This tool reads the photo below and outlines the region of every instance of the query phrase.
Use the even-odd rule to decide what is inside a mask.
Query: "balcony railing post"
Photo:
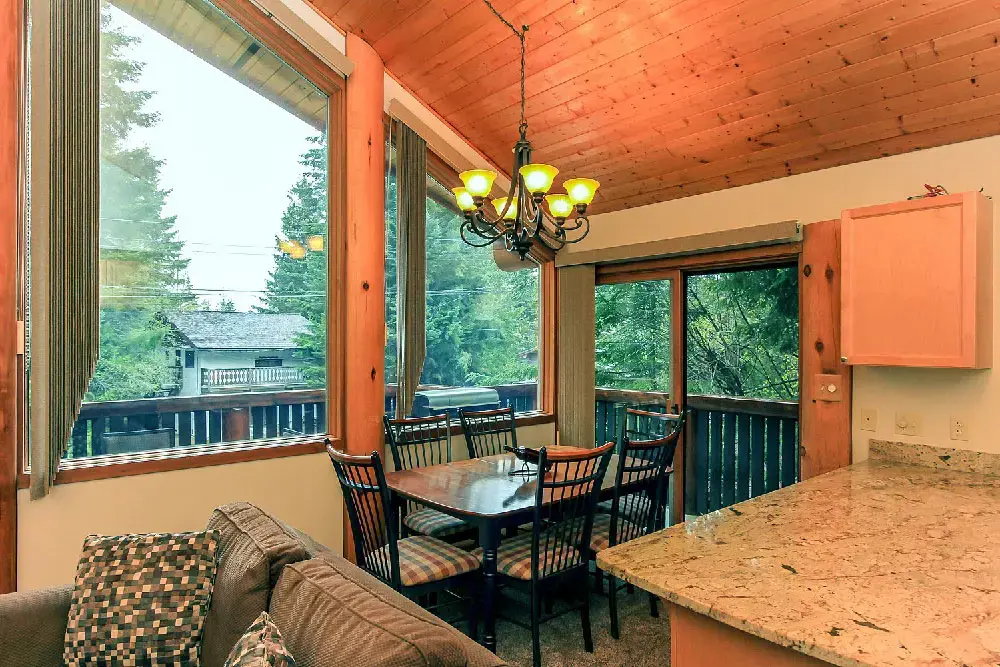
[[[250,408],[235,407],[222,410],[222,435],[223,441],[230,442],[244,441],[250,439]]]

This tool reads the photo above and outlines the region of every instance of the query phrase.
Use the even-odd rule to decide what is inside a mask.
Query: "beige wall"
[[[900,200],[923,191],[923,183],[940,184],[955,192],[984,189],[987,195],[1000,196],[1000,137],[989,138],[814,172],[594,217],[591,234],[584,242],[563,252],[572,252],[791,219],[807,223],[839,217],[842,209]],[[891,368],[856,367],[854,377],[854,420],[853,442],[855,461],[866,458],[869,437],[875,437],[1000,453],[1000,375],[1000,362],[994,360],[995,371],[924,370]],[[896,436],[893,428],[895,412],[911,412],[922,416],[922,435],[916,437]],[[953,414],[969,426],[969,441],[949,441],[948,422]],[[862,409],[875,409],[878,413],[877,433],[858,430]],[[1000,279],[1000,265],[994,248],[995,280]],[[994,287],[994,298],[1000,298],[1000,287]],[[1000,356],[1000,345],[994,345],[995,354]],[[1000,327],[994,324],[995,335],[1000,335]]]
[[[113,535],[134,532],[171,532],[203,529],[214,507],[238,500],[250,501],[337,551],[341,550],[343,530],[343,503],[336,476],[326,454],[317,454],[55,486],[49,497],[31,502],[26,489],[18,493],[18,590],[29,590],[72,582],[84,537],[92,533]],[[518,432],[519,444],[540,445],[554,441],[553,424],[522,427]],[[467,458],[464,441],[459,437],[453,442],[456,458]]]

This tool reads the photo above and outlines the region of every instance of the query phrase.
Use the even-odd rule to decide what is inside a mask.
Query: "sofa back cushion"
[[[218,567],[212,601],[205,624],[201,658],[202,667],[222,667],[233,647],[253,621],[268,608],[272,588],[284,566],[307,558],[308,554],[305,546],[272,517],[250,503],[241,502],[222,506],[214,511],[207,526],[219,535]]]
[[[326,555],[286,567],[275,588],[270,607],[270,615],[284,636],[288,649],[295,657],[298,667],[332,667],[342,665],[356,667],[464,667],[469,664],[459,639],[447,624],[422,610],[415,612],[413,603],[388,588],[363,585],[344,574],[343,570],[355,567],[337,557]]]

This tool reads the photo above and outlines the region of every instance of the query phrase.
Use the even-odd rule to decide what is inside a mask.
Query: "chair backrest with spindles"
[[[668,502],[669,477],[678,442],[685,422],[685,415],[671,415],[673,424],[671,430],[662,437],[644,440],[633,440],[626,436],[620,449],[612,503],[610,541],[611,545],[619,544],[664,527]]]
[[[397,419],[383,418],[385,430],[396,470],[407,470],[450,462],[452,457],[451,446],[451,424],[448,415],[425,417],[409,417]]]
[[[538,580],[579,568],[587,568],[594,516],[603,481],[615,445],[612,441],[598,448],[573,452],[540,450],[532,545],[532,579]]]
[[[464,435],[471,459],[500,454],[504,453],[506,446],[517,448],[515,419],[513,407],[484,411],[467,411],[460,408],[459,415]]]
[[[331,445],[327,445],[327,450],[341,485],[352,531],[357,565],[399,591],[401,587],[396,525],[386,517],[391,515],[391,499],[380,458],[376,451],[366,456],[353,456],[335,450]]]

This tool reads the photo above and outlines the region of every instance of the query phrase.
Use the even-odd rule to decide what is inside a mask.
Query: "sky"
[[[188,274],[195,292],[214,307],[224,298],[231,299],[241,312],[257,305],[274,262],[275,236],[280,233],[281,216],[288,203],[288,192],[303,172],[298,158],[308,148],[307,138],[316,134],[312,127],[118,9],[110,7],[115,23],[142,40],[134,45],[127,57],[146,63],[137,88],[155,92],[146,109],[160,114],[160,121],[151,128],[138,128],[134,133],[135,142],[147,145],[155,157],[162,160],[161,187],[169,192],[164,215],[176,215],[177,238],[185,243],[184,256],[190,260]]]

